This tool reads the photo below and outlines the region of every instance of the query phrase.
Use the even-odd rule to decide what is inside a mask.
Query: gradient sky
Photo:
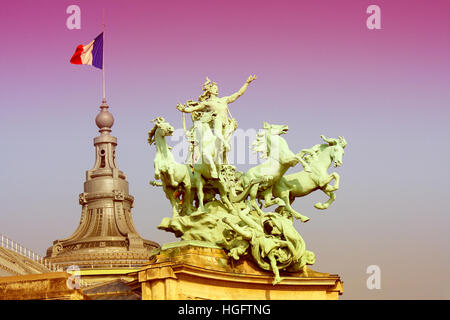
[[[312,219],[306,224],[296,223],[297,228],[318,259],[312,269],[339,274],[345,283],[343,299],[450,299],[450,237],[449,228],[450,128],[450,1],[314,0],[250,0],[118,1],[9,0],[1,2],[0,25],[2,48],[0,55],[0,202],[0,232],[41,254],[56,240],[71,235],[79,223],[81,208],[78,203],[78,194],[83,191],[84,173],[94,165],[93,139],[98,133],[94,122],[101,100],[101,72],[93,67],[71,65],[69,61],[77,45],[90,43],[101,31],[101,15],[104,7],[106,24],[105,59],[108,104],[115,119],[112,135],[118,137],[117,158],[119,168],[127,174],[131,194],[135,196],[134,222],[142,237],[162,243],[175,241],[174,236],[156,229],[162,218],[170,215],[170,207],[161,190],[147,185],[153,177],[154,148],[147,145],[147,133],[151,128],[150,120],[161,115],[178,129],[182,121],[175,103],[198,98],[206,75],[217,82],[221,94],[228,95],[239,89],[251,73],[258,76],[245,94],[229,107],[242,129],[261,129],[263,121],[289,125],[290,130],[285,137],[293,151],[319,144],[321,134],[334,137],[342,134],[348,142],[343,166],[336,170],[342,177],[336,200],[327,211],[317,211],[312,204],[327,197],[319,191],[294,203],[294,207]],[[381,290],[367,290],[366,267],[377,264],[381,269]],[[66,8],[74,3],[81,7],[81,30],[68,30]],[[366,9],[372,3],[381,7],[381,30],[368,30]]]

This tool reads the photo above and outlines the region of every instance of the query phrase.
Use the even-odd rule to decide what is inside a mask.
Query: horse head
[[[338,167],[342,165],[343,161],[342,162],[342,158],[344,154],[344,149],[347,144],[347,143],[344,137],[340,136],[339,135],[338,139],[332,138],[327,139],[325,136],[321,135],[321,138],[328,144],[331,149],[330,156],[332,160],[333,162],[334,160],[334,167]]]
[[[276,125],[265,122],[263,124],[263,130],[257,133],[257,137],[252,146],[252,150],[255,152],[260,152],[262,160],[268,158],[269,154],[276,150],[283,152],[285,151],[281,141],[285,141],[279,135],[287,133],[288,129],[288,125]]]
[[[278,135],[285,134],[287,133],[289,128],[288,127],[287,125],[280,125],[270,124],[266,122],[263,123],[263,128],[272,135]]]
[[[174,130],[173,126],[171,126],[168,122],[167,123],[163,117],[157,117],[151,122],[155,123],[154,127],[152,129],[149,133],[149,136],[148,141],[150,145],[154,143],[155,141],[155,135],[158,130],[161,137],[170,136],[173,134]]]

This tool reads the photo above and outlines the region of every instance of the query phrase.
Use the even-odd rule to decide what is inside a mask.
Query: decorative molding
[[[119,190],[113,190],[114,198],[115,201],[121,201],[125,200],[125,196],[123,191]]]
[[[87,204],[87,198],[86,200],[87,193],[83,192],[84,193],[80,193],[79,196],[79,203],[80,205],[84,205]]]

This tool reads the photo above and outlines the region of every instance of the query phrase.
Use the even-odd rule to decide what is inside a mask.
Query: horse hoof
[[[313,206],[318,209],[323,210],[327,208],[324,204],[320,203],[317,203]]]
[[[309,221],[311,219],[308,217],[304,217],[300,220],[304,223],[305,223]]]

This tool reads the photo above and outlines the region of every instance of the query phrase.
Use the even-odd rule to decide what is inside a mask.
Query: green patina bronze
[[[176,108],[183,113],[183,125],[190,144],[190,151],[185,163],[176,163],[165,138],[173,134],[174,128],[160,116],[153,120],[154,126],[149,133],[149,145],[155,144],[157,152],[154,159],[155,179],[151,184],[162,187],[172,206],[172,217],[165,217],[157,228],[173,233],[184,243],[200,243],[206,246],[224,249],[232,259],[238,260],[244,257],[251,257],[262,269],[274,272],[274,284],[281,282],[280,272],[302,272],[307,275],[307,266],[316,262],[314,253],[306,249],[305,242],[293,225],[293,218],[306,222],[310,219],[294,210],[291,205],[296,198],[305,196],[316,190],[322,190],[329,198],[326,202],[313,205],[318,209],[327,209],[336,197],[335,192],[339,187],[340,176],[335,172],[328,174],[328,169],[333,163],[335,168],[342,165],[342,159],[347,142],[343,137],[331,138],[322,137],[323,143],[293,154],[282,135],[288,133],[288,126],[265,123],[252,146],[253,151],[258,152],[263,162],[242,173],[228,163],[227,155],[231,148],[230,138],[237,127],[237,121],[232,117],[227,106],[242,95],[256,76],[250,76],[239,91],[227,97],[218,97],[218,85],[208,79],[202,86],[203,93],[196,101],[190,100],[184,105],[179,103]],[[296,173],[285,175],[286,171],[300,163],[304,169]],[[185,113],[191,113],[192,127],[186,129]],[[261,210],[276,205],[275,210],[268,212]]]

